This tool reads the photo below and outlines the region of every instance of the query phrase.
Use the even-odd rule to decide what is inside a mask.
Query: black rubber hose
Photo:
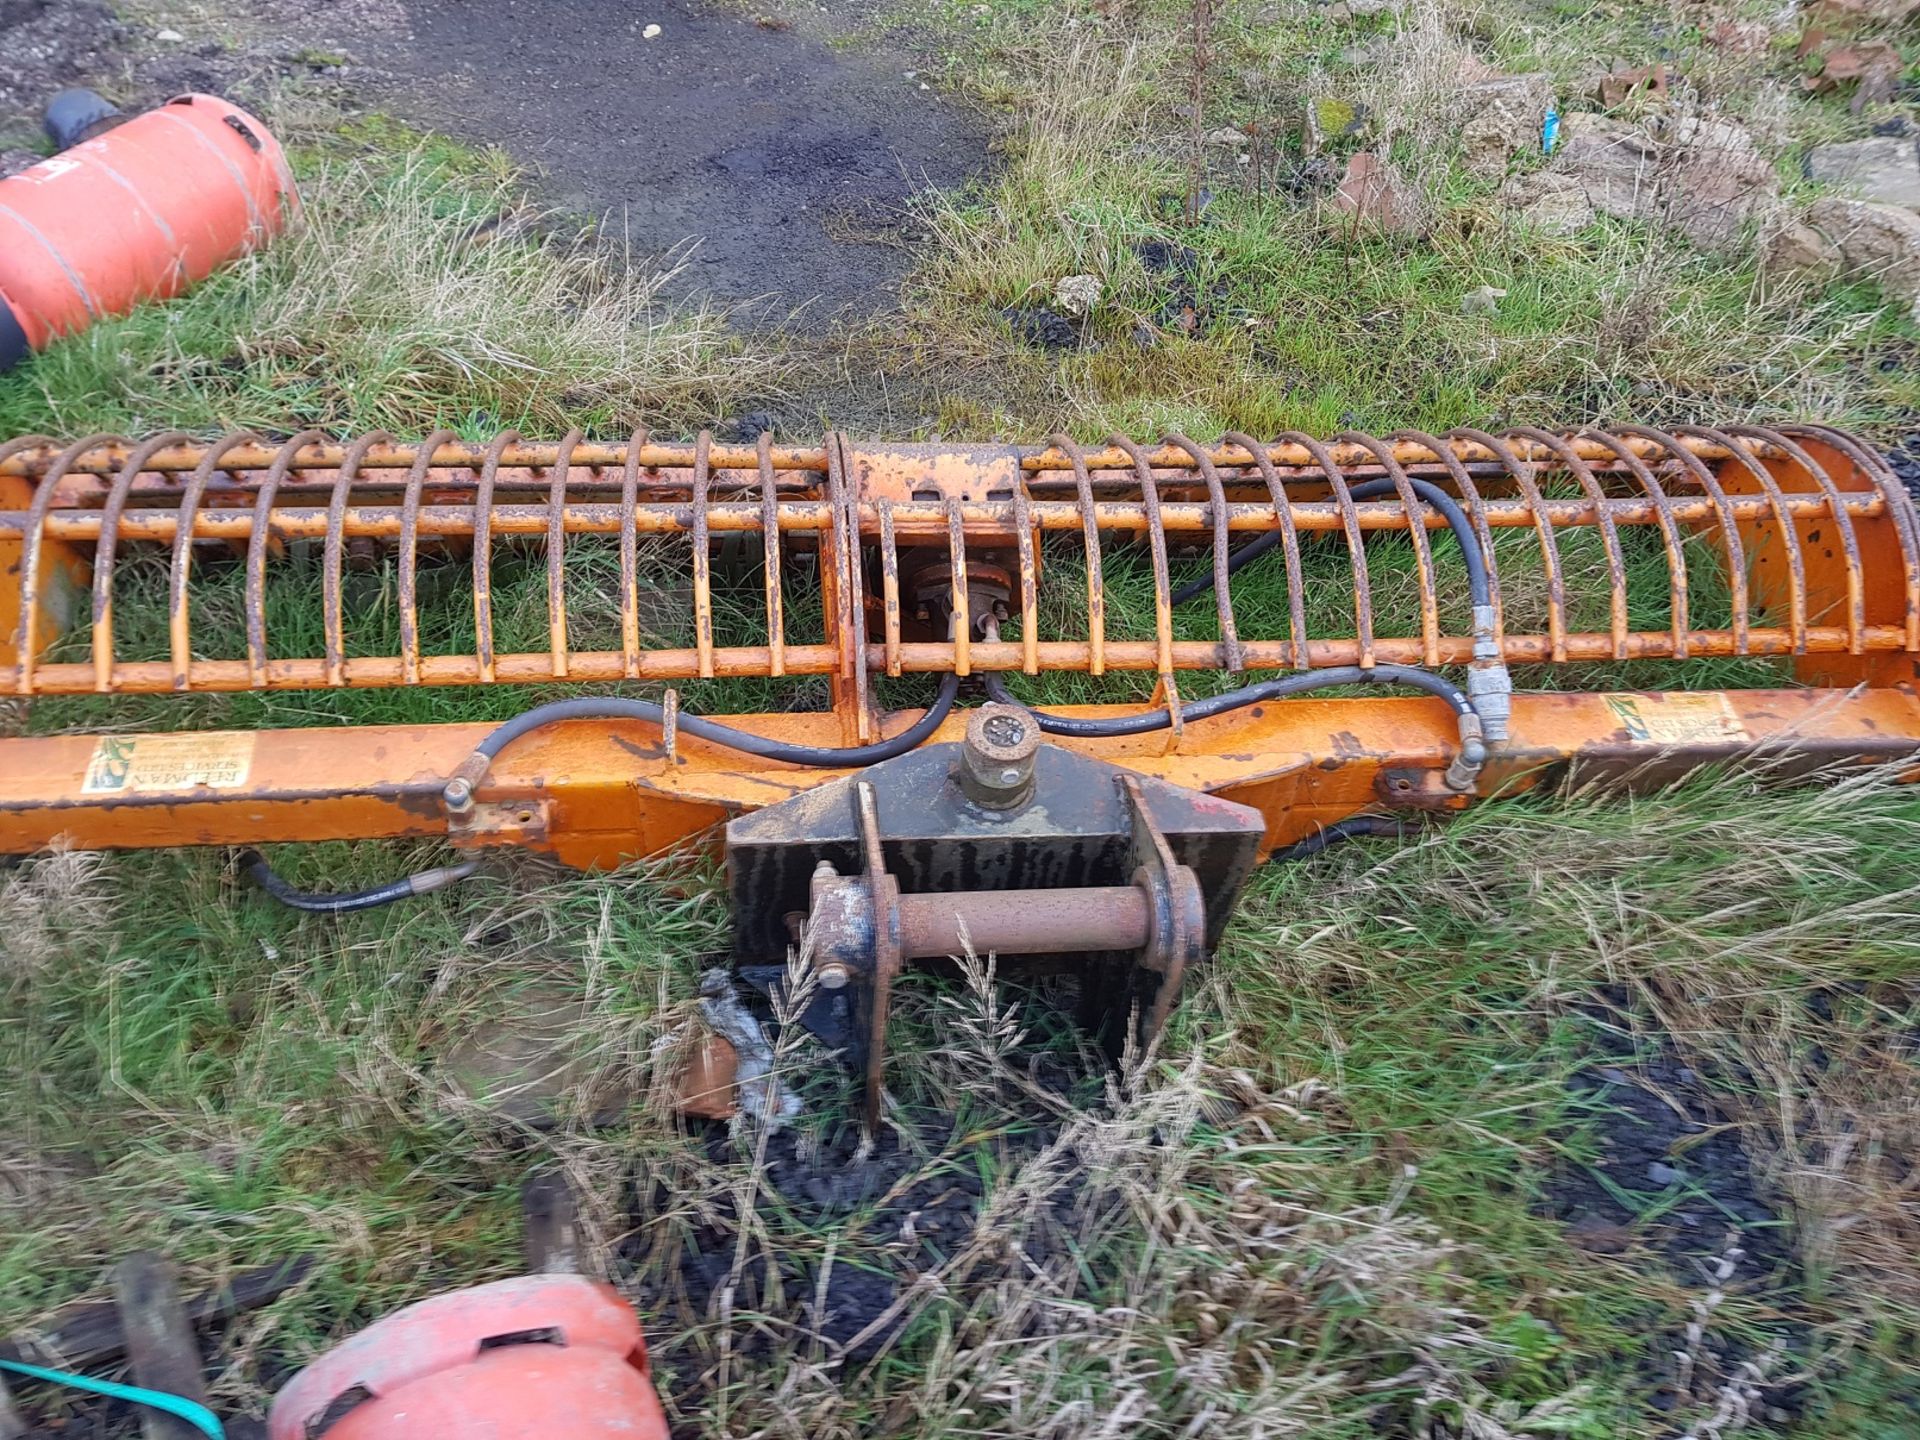
[[[798,745],[763,737],[699,716],[680,713],[676,720],[679,731],[758,757],[806,766],[828,768],[862,767],[891,759],[916,747],[939,727],[954,705],[960,685],[957,675],[945,675],[933,704],[915,725],[891,738],[863,746],[837,748]],[[478,743],[473,754],[492,760],[510,743],[530,732],[556,722],[579,719],[629,719],[664,724],[666,712],[658,702],[614,697],[582,697],[543,704],[503,723]]]
[[[1438,486],[1423,479],[1408,477],[1409,488],[1441,514],[1458,542],[1467,568],[1472,603],[1477,607],[1492,605],[1491,585],[1477,536],[1467,515],[1457,501]],[[1230,576],[1280,543],[1284,532],[1275,530],[1262,535],[1230,555],[1226,569]],[[1179,605],[1213,588],[1214,578],[1210,570],[1171,593],[1171,604]],[[1398,489],[1391,478],[1378,478],[1349,487],[1355,501],[1371,499]]]
[[[328,894],[299,890],[275,872],[260,851],[248,849],[236,856],[236,865],[250,882],[283,906],[309,913],[338,914],[369,910],[450,886],[474,874],[479,862],[470,861],[413,874],[369,889],[339,894]]]
[[[1462,716],[1474,713],[1467,694],[1446,678],[1416,667],[1382,664],[1369,668],[1345,666],[1296,673],[1254,683],[1214,696],[1184,703],[1180,708],[1183,723],[1208,718],[1253,704],[1335,686],[1362,684],[1397,684],[1419,689],[1447,701]],[[1067,717],[1029,708],[1043,732],[1082,738],[1102,738],[1142,734],[1169,727],[1170,717],[1164,708],[1108,719],[1084,719]],[[1005,704],[1024,705],[1009,692],[999,674],[988,671],[983,678],[989,697]]]
[[[1310,858],[1335,845],[1358,838],[1385,837],[1404,838],[1409,827],[1397,817],[1361,815],[1328,824],[1314,834],[1272,852],[1268,858],[1270,863],[1286,863]]]

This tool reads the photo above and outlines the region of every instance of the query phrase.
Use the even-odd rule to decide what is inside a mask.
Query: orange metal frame
[[[727,717],[741,728],[810,745],[862,744],[907,727],[916,716],[877,710],[871,679],[917,672],[1151,671],[1176,724],[1157,736],[1060,744],[1260,808],[1273,846],[1368,808],[1457,808],[1473,800],[1438,783],[1458,743],[1449,707],[1434,699],[1299,698],[1178,725],[1182,673],[1283,671],[1381,663],[1446,666],[1474,659],[1473,636],[1448,627],[1428,536],[1445,522],[1412,492],[1418,478],[1458,495],[1491,562],[1498,531],[1530,531],[1540,556],[1546,624],[1538,633],[1507,633],[1495,575],[1493,647],[1504,663],[1790,656],[1800,689],[1640,694],[1521,693],[1475,794],[1526,787],[1565,771],[1659,777],[1702,762],[1774,751],[1800,764],[1909,756],[1920,743],[1920,520],[1897,479],[1864,444],[1828,429],[1718,429],[1415,434],[1135,445],[955,448],[853,444],[834,434],[814,448],[586,442],[461,444],[445,432],[409,447],[377,434],[343,444],[309,432],[276,445],[242,433],[202,447],[179,435],[0,444],[0,693],[35,696],[826,675],[830,712]],[[571,722],[529,735],[498,759],[471,812],[449,816],[439,791],[488,727],[462,724],[99,737],[64,735],[0,740],[0,852],[25,853],[63,839],[88,848],[440,835],[463,847],[528,846],[575,865],[603,865],[666,848],[843,773],[766,762],[633,722]],[[1231,544],[1277,530],[1289,604],[1283,634],[1244,634],[1228,583],[1215,584],[1212,639],[1180,637],[1168,557],[1186,543],[1211,549],[1220,583]],[[495,546],[516,535],[546,548],[548,646],[504,654],[495,643],[490,568]],[[285,654],[267,627],[266,575],[281,548],[303,540],[320,546],[324,642],[318,654]],[[167,658],[125,658],[115,646],[115,564],[141,545],[170,557]],[[620,647],[584,650],[569,637],[568,547],[588,535],[616,536],[620,565]],[[686,542],[694,643],[664,650],[644,646],[637,594],[637,547],[655,535]],[[397,565],[401,644],[396,655],[353,655],[343,579],[354,546],[384,547]],[[419,620],[419,558],[425,551],[470,557],[475,620],[470,650],[425,654]],[[763,544],[765,636],[753,645],[715,639],[715,539],[742,533]],[[1109,636],[1102,567],[1121,545],[1145,545],[1155,581],[1154,637]],[[244,572],[245,648],[207,655],[195,630],[195,587],[221,551]],[[1041,549],[1048,536],[1077,539],[1089,602],[1078,634],[1049,634],[1041,619]],[[1309,634],[1301,556],[1325,545],[1343,546],[1354,620],[1344,634]],[[1417,622],[1382,626],[1370,578],[1370,538],[1406,536],[1418,571]],[[1597,531],[1605,558],[1606,629],[1575,629],[1560,543],[1569,531]],[[1635,526],[1658,533],[1669,567],[1660,625],[1639,623],[1620,537]],[[800,550],[815,556],[825,615],[816,635],[791,635],[782,564]],[[1725,567],[1727,623],[1701,627],[1687,548],[1705,536]],[[1355,480],[1391,480],[1393,498],[1355,500]],[[958,713],[933,739],[959,739]]]

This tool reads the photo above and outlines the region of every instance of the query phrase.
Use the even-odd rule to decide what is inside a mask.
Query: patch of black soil
[[[1593,1253],[1625,1256],[1664,1275],[1699,1304],[1714,1291],[1762,1302],[1778,1317],[1767,1322],[1764,1336],[1709,1321],[1684,1388],[1673,1356],[1687,1346],[1684,1317],[1652,1312],[1644,1370],[1655,1409],[1682,1418],[1712,1408],[1717,1389],[1772,1344],[1800,1352],[1809,1326],[1798,1315],[1801,1274],[1793,1247],[1786,1201],[1761,1189],[1748,1151],[1708,1077],[1688,1066],[1665,1036],[1629,1043],[1606,1011],[1596,1014],[1592,1064],[1573,1075],[1569,1088],[1592,1114],[1599,1153],[1590,1165],[1562,1164],[1551,1177],[1543,1201],[1546,1212],[1566,1225],[1569,1242]],[[1798,1412],[1798,1387],[1763,1385],[1760,1406],[1776,1421]],[[1775,1374],[1792,1369],[1790,1361],[1775,1361]]]
[[[712,1193],[688,1231],[667,1231],[650,1221],[688,1207],[669,1176],[659,1174],[636,1190],[635,1228],[620,1250],[640,1280],[635,1303],[663,1333],[695,1334],[729,1305],[733,1313],[779,1317],[776,1322],[733,1327],[733,1353],[761,1360],[818,1343],[824,1356],[864,1362],[885,1347],[922,1306],[915,1292],[929,1276],[972,1290],[1027,1273],[1084,1242],[1075,1208],[1085,1201],[1078,1174],[1051,1173],[1051,1192],[1020,1220],[1017,1245],[1002,1228],[985,1247],[975,1245],[982,1206],[1011,1176],[1061,1136],[1060,1116],[1093,1097],[1105,1064],[1082,1047],[1061,1042],[1056,1027],[1069,1025],[1058,992],[1042,990],[1024,1012],[1036,1030],[1006,1062],[1025,1077],[1025,1088],[997,1094],[984,1111],[935,1097],[901,1104],[875,1143],[865,1146],[858,1120],[837,1110],[831,1087],[815,1099],[816,1113],[767,1137],[750,1218],[738,1214],[738,1188]],[[737,1180],[751,1172],[754,1142],[713,1123],[702,1138],[709,1160]],[[743,1255],[735,1261],[742,1229],[750,1235]]]
[[[681,0],[635,8],[628,0],[406,0],[410,31],[385,63],[395,78],[380,103],[410,121],[499,147],[544,173],[553,200],[602,218],[607,233],[645,255],[693,243],[681,281],[685,289],[740,303],[762,297],[776,314],[804,306],[819,320],[842,310],[867,315],[892,306],[908,258],[890,218],[924,187],[954,185],[985,163],[985,126],[904,75],[913,63],[870,52],[844,53],[803,32]]]
[[[1161,239],[1139,243],[1134,250],[1148,274],[1155,279],[1159,302],[1150,319],[1161,329],[1191,335],[1204,331],[1228,297],[1228,288],[1222,280],[1204,286],[1201,279],[1202,260],[1194,248]]]
[[[821,1244],[773,1246],[781,1257],[770,1277],[766,1248],[751,1240],[734,1281],[738,1217],[728,1199],[711,1223],[699,1225],[681,1248],[677,1266],[663,1276],[641,1264],[640,1310],[664,1321],[677,1314],[692,1324],[713,1313],[717,1291],[733,1282],[732,1309],[737,1314],[767,1307],[790,1320],[801,1333],[856,1361],[871,1357],[899,1330],[908,1307],[896,1305],[923,1275],[941,1268],[972,1239],[988,1175],[1042,1149],[1057,1133],[1047,1122],[962,1136],[949,1115],[918,1116],[909,1145],[891,1128],[863,1154],[858,1126],[850,1122],[821,1140],[790,1128],[769,1137],[755,1219],[776,1237],[837,1233],[833,1262],[822,1285]],[[793,1339],[759,1327],[740,1335],[736,1350],[770,1356]],[[708,1141],[715,1162],[745,1164],[723,1126],[714,1126]],[[644,1244],[637,1233],[626,1256],[639,1262]]]
[[[1085,340],[1082,328],[1066,316],[1046,307],[1009,307],[1000,313],[1022,343],[1050,352],[1057,352],[1081,348]]]

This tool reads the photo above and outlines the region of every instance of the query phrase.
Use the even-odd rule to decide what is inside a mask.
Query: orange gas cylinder
[[[386,1317],[306,1367],[276,1397],[269,1415],[269,1440],[557,1440],[598,1440],[668,1440],[665,1416],[649,1379],[641,1326],[631,1307],[609,1286],[568,1274],[508,1279],[427,1299]]]
[[[30,350],[151,299],[172,297],[281,230],[298,203],[292,175],[280,146],[258,121],[222,99],[188,94],[0,181],[0,371]]]

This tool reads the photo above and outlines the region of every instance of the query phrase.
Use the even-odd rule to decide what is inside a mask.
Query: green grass
[[[1256,876],[1217,958],[1193,984],[1159,1057],[1122,1081],[1089,1064],[1045,996],[915,973],[902,982],[889,1086],[907,1114],[951,1115],[947,1133],[915,1134],[928,1174],[963,1166],[983,1177],[990,1218],[872,1365],[810,1366],[799,1300],[733,1322],[676,1301],[667,1282],[703,1227],[752,1254],[879,1267],[897,1243],[867,1207],[834,1219],[740,1202],[761,1180],[750,1129],[716,1150],[683,1134],[663,1109],[701,969],[727,949],[725,897],[710,859],[691,855],[585,876],[500,857],[462,890],[335,922],[275,910],[202,851],[40,858],[0,879],[0,1068],[14,1121],[0,1138],[0,1330],[36,1324],[136,1244],[165,1249],[198,1285],[295,1252],[317,1259],[307,1286],[228,1332],[219,1402],[239,1412],[263,1401],[261,1358],[292,1364],[408,1299],[517,1268],[519,1183],[534,1165],[560,1165],[580,1190],[592,1251],[649,1311],[656,1364],[680,1433],[1085,1436],[1110,1420],[1150,1434],[1615,1436],[1705,1418],[1712,1393],[1665,1417],[1649,1389],[1699,1295],[1642,1246],[1612,1258],[1573,1248],[1542,1202],[1555,1174],[1593,1160],[1602,1118],[1568,1081],[1637,1042],[1595,1035],[1596,1004],[1724,1080],[1735,1124],[1796,1227],[1808,1435],[1896,1435],[1910,1403],[1920,1291],[1904,1165],[1920,1139],[1913,1051],[1920,801],[1885,778],[1809,789],[1714,774],[1651,797],[1542,794],[1481,807],[1407,845],[1367,842]],[[947,87],[1005,104],[1018,121],[1000,171],[927,207],[933,235],[897,334],[843,336],[849,358],[927,385],[934,432],[955,438],[1251,430],[1793,417],[1909,427],[1920,380],[1900,358],[1919,337],[1866,287],[1766,288],[1745,256],[1704,259],[1647,230],[1609,223],[1557,240],[1502,227],[1414,114],[1424,71],[1388,114],[1381,70],[1339,56],[1393,23],[1223,5],[1204,119],[1279,126],[1300,94],[1346,93],[1399,124],[1394,153],[1432,185],[1433,229],[1417,242],[1359,234],[1215,160],[1212,206],[1192,225],[1164,200],[1185,188],[1181,6],[1061,7],[993,0],[917,11]],[[656,282],[529,214],[505,161],[372,117],[301,133],[310,227],[172,304],[101,325],[0,381],[0,431],[360,429],[624,433],[637,417],[686,432],[790,373],[777,341],[730,338],[716,316],[663,306]],[[516,712],[534,691],[470,688],[37,702],[27,730],[473,720]],[[1483,6],[1457,16],[1451,36],[1506,64],[1573,74],[1591,55],[1680,49],[1697,84],[1762,120],[1773,101],[1651,8]],[[573,1037],[591,1075],[548,1131],[504,1125],[461,1094],[451,1061],[462,1039],[533,986],[581,1001]],[[1082,272],[1103,281],[1090,350],[1053,358],[1017,345],[998,316]],[[1766,686],[1784,682],[1771,662],[1530,667],[1527,688]],[[280,846],[274,859],[297,884],[346,889],[436,861],[433,847]],[[501,650],[545,644],[547,579],[539,550],[500,550],[494,575]],[[318,654],[318,556],[295,552],[272,571],[267,610],[274,655]],[[120,654],[163,659],[165,558],[129,549],[116,592]],[[617,558],[577,543],[565,569],[575,643],[618,643]],[[243,655],[238,567],[203,560],[191,588],[198,654]],[[422,558],[426,651],[466,652],[474,620],[462,564]],[[395,576],[390,562],[348,577],[349,654],[396,652]],[[1114,545],[1106,562],[1111,639],[1153,635],[1151,576],[1139,546]],[[1412,546],[1384,536],[1368,547],[1380,633],[1416,633]],[[1337,541],[1307,548],[1308,633],[1351,634],[1349,560]],[[825,704],[818,681],[689,684],[685,704],[711,713]],[[1515,531],[1496,546],[1512,632],[1545,628],[1537,543]],[[1192,247],[1205,315],[1190,335],[1163,323],[1171,281],[1141,263],[1149,241]],[[1664,560],[1651,533],[1626,535],[1633,628],[1668,623]],[[1235,581],[1242,635],[1284,635],[1288,602],[1277,557]],[[1078,638],[1086,596],[1076,548],[1047,554],[1043,632]],[[649,644],[685,643],[680,555],[647,553]],[[1575,630],[1605,628],[1597,535],[1562,534]],[[753,556],[717,576],[719,643],[763,638]],[[849,1079],[793,1046],[814,1144],[844,1125]],[[1144,698],[1150,676],[1015,680],[1042,703]],[[1703,540],[1689,545],[1696,627],[1724,624],[1729,597]],[[1787,102],[1790,144],[1860,129],[1840,105]],[[1764,1336],[1779,1317],[1738,1288],[1713,1315],[1714,1334]],[[1465,574],[1444,535],[1433,546],[1443,617],[1462,628]],[[788,640],[817,634],[816,582],[799,566],[788,575]],[[588,1125],[587,1095],[607,1083],[639,1097],[611,1128]],[[1205,598],[1176,613],[1182,639],[1217,633]],[[1490,316],[1460,306],[1484,284],[1508,291]],[[772,1361],[738,1355],[750,1328],[771,1336]],[[1044,1067],[1076,1078],[1062,1097],[1034,1086]],[[1678,1197],[1629,1194],[1652,1217]]]

